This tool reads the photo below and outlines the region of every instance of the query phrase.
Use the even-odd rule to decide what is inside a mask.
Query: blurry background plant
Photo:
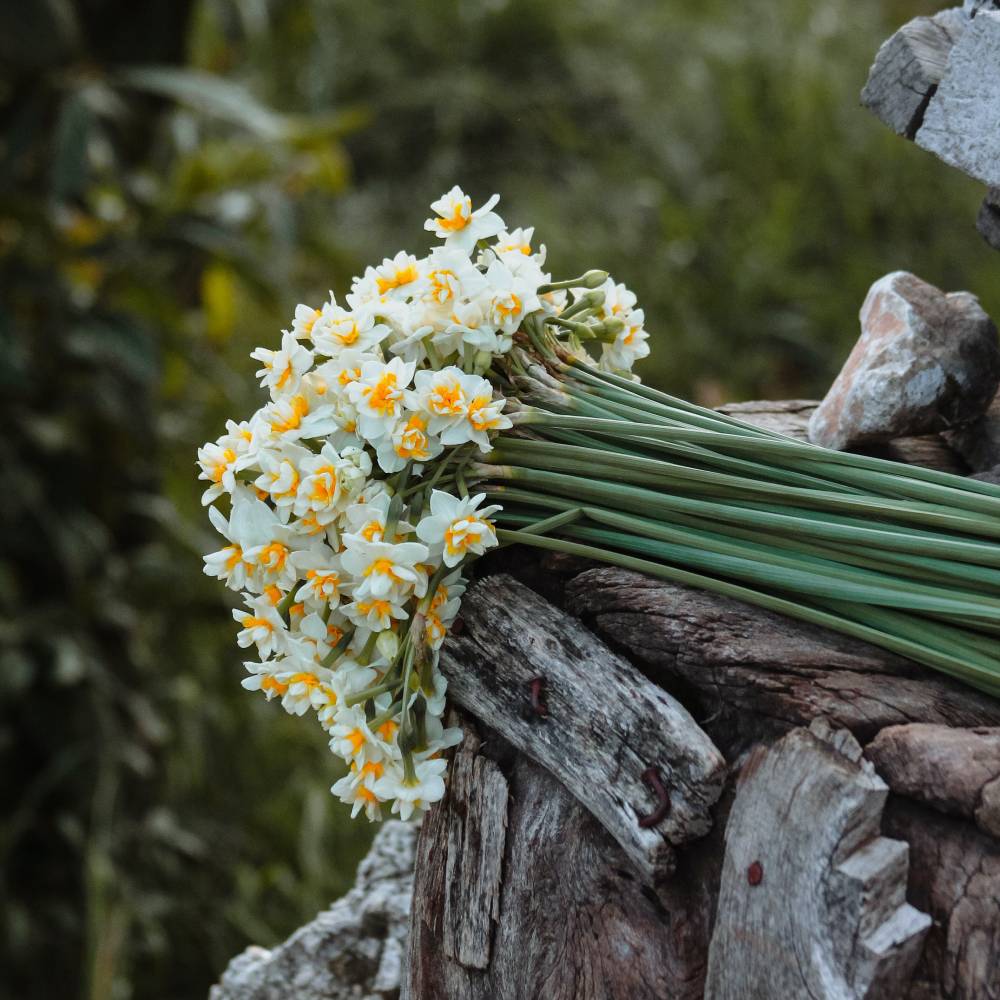
[[[321,737],[240,691],[241,671],[220,590],[199,574],[205,527],[193,466],[194,447],[257,405],[249,349],[274,340],[297,300],[319,301],[363,266],[402,246],[417,250],[427,203],[456,181],[481,198],[496,190],[510,224],[535,224],[559,274],[602,265],[637,291],[656,340],[645,378],[703,401],[821,393],[857,334],[856,312],[871,280],[902,266],[945,288],[969,287],[1000,314],[995,258],[971,229],[980,189],[893,136],[857,107],[857,94],[876,46],[902,20],[935,8],[922,0],[858,4],[776,0],[690,5],[678,0],[429,0],[408,6],[317,0],[35,0],[0,6],[0,382],[3,406],[0,581],[0,899],[0,987],[14,997],[200,997],[228,958],[248,942],[275,942],[346,887],[371,832],[347,822],[326,791],[335,777]]]

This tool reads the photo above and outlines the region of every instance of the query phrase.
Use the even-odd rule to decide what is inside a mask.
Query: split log
[[[465,738],[456,755],[468,773],[477,769],[490,775],[488,799],[471,783],[452,779],[444,801],[425,818],[419,841],[409,945],[402,1000],[528,1000],[631,1000],[658,997],[692,1000],[702,997],[707,950],[722,851],[717,833],[684,850],[684,863],[672,879],[656,888],[645,884],[621,847],[605,828],[553,774],[514,748],[483,722],[471,723],[466,715]],[[448,943],[462,937],[466,919],[456,901],[455,872],[472,873],[458,893],[484,915],[486,908],[474,901],[494,896],[490,879],[480,888],[480,873],[502,869],[503,887],[480,952],[460,954]],[[456,835],[484,806],[491,816],[502,810],[507,824],[502,838]]]
[[[615,654],[575,620],[508,576],[489,577],[466,593],[463,603],[464,629],[447,643],[440,662],[453,700],[491,723],[508,741],[553,773],[603,823],[648,882],[655,883],[673,871],[676,847],[704,835],[711,828],[710,809],[721,792],[726,766],[721,755],[683,706],[658,686],[649,684],[629,662]],[[642,820],[658,810],[655,783],[662,782],[670,804],[653,823]],[[543,623],[542,628],[526,629],[525,622]]]
[[[908,986],[931,918],[905,902],[908,857],[906,843],[879,836],[880,821],[888,789],[861,755],[861,748],[850,735],[815,723],[811,730],[797,729],[769,748],[756,748],[744,765],[726,831],[726,850],[718,902],[718,915],[710,952],[706,994],[717,1000],[743,1000],[747,997],[813,997],[838,998],[901,997]]]
[[[951,50],[968,21],[959,7],[939,12],[931,17],[918,17],[902,27],[882,45],[877,54],[861,96],[861,102],[899,135],[913,140],[922,124],[927,107],[943,78]]]

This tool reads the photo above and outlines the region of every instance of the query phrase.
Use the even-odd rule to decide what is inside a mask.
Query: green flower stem
[[[791,600],[736,584],[628,555],[546,535],[530,535],[513,537],[518,533],[498,528],[498,538],[505,541],[512,540],[551,551],[558,551],[617,565],[656,577],[717,593],[843,633],[880,646],[945,672],[993,695],[1000,695],[1000,678],[997,673],[906,639],[846,618],[840,615],[797,603]]]
[[[569,475],[559,472],[518,467],[478,464],[472,467],[481,481],[522,483],[555,495],[574,497],[574,506],[585,500],[646,516],[654,515],[668,521],[673,511],[698,515],[714,520],[828,541],[885,548],[906,553],[913,552],[991,567],[1000,568],[1000,548],[980,542],[923,533],[917,529],[885,524],[875,527],[863,526],[863,522],[842,523],[831,515],[821,518],[808,510],[789,513],[758,509],[752,505],[706,500],[600,480],[591,475]]]
[[[890,586],[874,575],[832,563],[821,565],[806,559],[784,556],[768,551],[765,547],[719,541],[702,534],[692,535],[638,519],[623,518],[608,512],[584,508],[587,518],[598,523],[623,525],[628,533],[578,525],[564,525],[564,533],[575,539],[656,556],[668,562],[723,575],[755,584],[831,599],[949,615],[961,614],[973,620],[1000,623],[1000,602],[933,588],[915,583]],[[508,520],[516,522],[522,519],[515,515]]]
[[[867,457],[831,451],[791,439],[757,441],[744,437],[692,428],[665,428],[656,424],[637,425],[618,420],[553,413],[532,407],[519,413],[518,425],[553,427],[606,434],[618,441],[688,442],[723,453],[748,451],[762,459],[799,469],[807,469],[832,481],[845,480],[865,490],[958,507],[969,511],[1000,517],[1000,487],[975,481],[977,490],[966,490],[965,481],[942,483],[920,477],[901,476],[897,470],[910,467]]]
[[[384,682],[355,693],[344,700],[344,705],[350,707],[362,703],[383,693],[390,691],[394,691],[400,688],[403,682],[398,680]]]
[[[689,490],[708,487],[717,494],[721,489],[735,491],[736,495],[769,497],[783,507],[793,500],[819,510],[892,518],[904,522],[1000,539],[1000,520],[978,515],[971,517],[951,513],[947,508],[916,501],[907,503],[895,500],[841,495],[825,491],[765,483],[709,470],[701,470],[646,457],[605,453],[601,450],[558,443],[501,437],[489,459],[506,464],[542,465],[546,469],[605,476],[639,485],[660,485]]]

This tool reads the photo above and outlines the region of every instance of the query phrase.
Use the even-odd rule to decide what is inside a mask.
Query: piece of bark
[[[906,902],[907,845],[878,835],[887,788],[861,756],[860,746],[849,736],[817,723],[811,731],[796,729],[772,746],[754,751],[742,769],[726,831],[726,847],[715,928],[710,947],[706,995],[714,1000],[777,997],[840,1000],[904,996],[931,919]]]
[[[655,580],[630,571],[610,567],[587,571],[567,584],[567,602],[598,631],[633,656],[654,680],[685,695],[696,694],[703,714],[715,716],[715,725],[703,724],[726,751],[743,737],[756,738],[770,725],[779,731],[825,715],[866,742],[885,726],[915,721],[962,726],[1000,725],[1000,702],[903,658],[860,641],[739,602],[688,587]]]
[[[497,846],[488,839],[462,840],[462,862],[451,863],[455,841],[447,835],[457,813],[460,823],[476,805],[469,786],[451,782],[444,800],[425,818],[418,843],[413,908],[402,1000],[522,1000],[539,996],[551,1000],[697,1000],[702,997],[708,945],[722,855],[721,832],[716,832],[683,850],[684,862],[674,878],[656,890],[637,879],[624,852],[595,818],[545,769],[508,746],[500,736],[481,725],[481,741],[466,727],[465,743],[459,751],[496,767],[488,752],[500,758],[508,786],[503,882],[488,968],[466,967],[442,947],[449,934],[453,873],[475,871],[493,865],[476,854],[493,855]]]
[[[463,631],[447,640],[439,660],[453,701],[485,719],[515,746],[550,770],[612,834],[643,876],[653,883],[672,873],[675,847],[704,835],[711,827],[710,809],[719,796],[726,771],[722,756],[683,706],[610,649],[580,623],[507,575],[496,575],[476,582],[463,596]],[[669,793],[669,807],[655,825],[642,826],[639,820],[656,812],[659,801],[644,773],[653,769]]]
[[[1000,728],[963,729],[936,725],[913,724],[884,728],[866,748],[865,754],[894,792],[919,800],[944,812],[971,819],[986,833],[1000,838]]]
[[[969,470],[939,433],[912,437],[901,437],[885,443],[872,444],[856,449],[860,453],[906,464],[911,464],[954,474],[963,475]],[[718,408],[719,412],[729,414],[747,422],[802,440],[808,440],[808,422],[820,402],[809,400],[789,400],[785,401],[754,401],[727,404]]]
[[[977,229],[989,245],[995,249],[1000,250],[1000,188],[994,187],[989,190],[980,207],[976,222]]]
[[[409,919],[416,826],[388,820],[377,834],[370,851],[359,867],[356,884],[346,895],[274,949],[252,946],[231,961],[220,981],[210,992],[210,1000],[389,1000],[398,995],[402,972],[402,960]]]
[[[1000,45],[1000,11],[980,9],[957,40],[950,53],[945,74],[927,107],[922,123],[915,136],[916,143],[944,161],[992,187],[1000,186],[1000,72],[997,65],[996,54]]]
[[[883,834],[905,840],[910,846],[908,897],[917,908],[930,914],[934,921],[916,970],[909,1000],[1000,1000],[1000,844],[965,821],[942,815],[916,803],[893,796],[886,810],[883,825]]]
[[[861,102],[898,134],[912,140],[921,126],[927,106],[943,77],[952,47],[960,36],[968,21],[960,7],[941,11],[931,17],[917,17],[902,27],[880,47],[861,95]]]
[[[507,813],[507,782],[496,763],[480,755],[478,739],[470,730],[453,759],[450,774],[453,800],[464,802],[464,809],[449,809],[446,830],[447,840],[445,882],[449,890],[445,898],[443,950],[446,955],[465,967],[484,969],[489,965],[493,925],[498,916]]]

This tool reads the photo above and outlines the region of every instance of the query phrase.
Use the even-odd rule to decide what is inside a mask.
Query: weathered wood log
[[[884,834],[908,842],[910,850],[908,898],[919,909],[931,915],[934,922],[918,966],[909,1000],[998,1000],[1000,996],[1000,840],[986,836],[969,823],[942,815],[904,799],[893,798],[885,813]]]
[[[917,17],[902,27],[880,47],[861,95],[861,102],[886,124],[900,135],[912,140],[921,126],[928,105],[943,78],[951,50],[968,21],[960,7],[939,12],[931,17]]]
[[[726,831],[726,847],[715,930],[711,944],[706,992],[714,1000],[743,1000],[748,997],[818,997],[846,999],[902,996],[909,984],[931,918],[906,903],[907,844],[879,836],[880,821],[888,789],[861,755],[861,748],[849,734],[815,723],[811,730],[796,729],[769,748],[757,747],[743,766]]]
[[[528,1000],[609,1000],[668,997],[672,1000],[695,1000],[702,996],[709,937],[722,854],[720,834],[716,832],[684,850],[684,863],[670,881],[655,888],[644,883],[615,839],[555,777],[482,723],[467,723],[465,739],[456,755],[497,776],[490,784],[488,811],[504,810],[506,828],[503,840],[448,834],[484,805],[483,795],[466,782],[451,781],[445,800],[426,817],[419,841],[410,936],[402,1000]],[[449,872],[471,872],[470,885],[478,884],[478,873],[496,871],[502,862],[503,888],[493,920],[490,964],[463,958],[441,944],[460,936],[465,919],[453,903],[454,886]]]
[[[710,809],[719,796],[725,773],[725,760],[683,706],[662,689],[648,683],[630,663],[615,654],[576,620],[508,576],[489,577],[467,592],[463,602],[464,629],[446,644],[440,663],[453,701],[485,719],[516,747],[550,770],[606,827],[647,880],[655,883],[673,870],[676,847],[704,835],[711,828]],[[641,821],[658,810],[655,782],[662,782],[670,805],[653,823]],[[543,629],[525,629],[527,622],[544,623]]]
[[[862,642],[735,601],[615,568],[590,569],[571,580],[567,587],[568,602],[600,634],[628,652],[654,680],[696,706],[700,716],[715,718],[703,724],[724,751],[756,738],[825,717],[866,741],[883,727],[911,721],[964,726],[1000,725],[1000,703],[902,658]]]
[[[960,729],[936,725],[915,724],[885,728],[868,746],[865,752],[893,791],[928,804],[944,812],[973,820],[984,832],[1000,838],[1000,728]]]

